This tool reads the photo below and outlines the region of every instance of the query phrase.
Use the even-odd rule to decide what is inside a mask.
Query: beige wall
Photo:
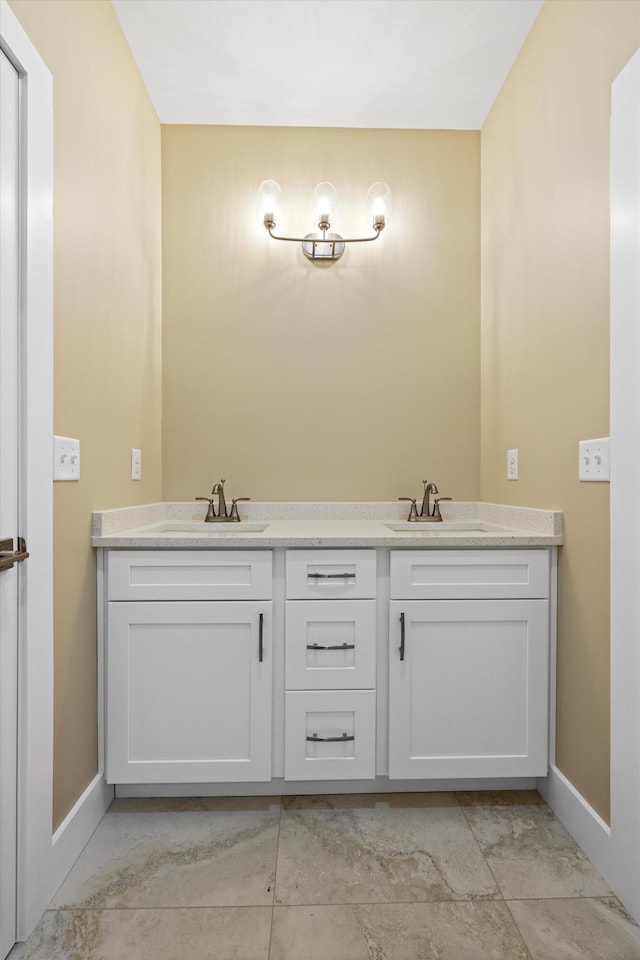
[[[226,477],[229,493],[261,500],[395,499],[398,495],[419,495],[424,477],[437,481],[441,494],[471,500],[479,493],[479,134],[475,132],[163,126],[163,492],[165,499],[188,499],[210,492],[213,481]],[[265,177],[278,179],[286,205],[278,230],[297,237],[316,229],[310,199],[317,181],[328,179],[336,185],[342,212],[332,225],[346,236],[368,233],[363,200],[372,181],[387,180],[394,194],[394,211],[387,229],[375,244],[349,246],[340,262],[316,266],[305,259],[299,245],[270,241],[254,202],[258,186]]]
[[[55,618],[54,827],[58,825],[97,771],[95,558],[89,542],[92,510],[158,500],[160,495],[161,341],[160,127],[110,3],[105,0],[10,0],[11,6],[53,74],[54,101],[54,265],[55,283],[54,430],[81,440],[81,481],[54,484],[54,614]],[[143,481],[130,481],[130,447],[143,450]]]
[[[482,131],[482,499],[560,509],[564,512],[566,544],[560,551],[559,596],[557,761],[560,769],[605,819],[609,813],[609,485],[578,482],[578,440],[609,435],[609,124],[611,83],[640,43],[640,4],[633,0],[571,1],[547,0]],[[514,446],[520,450],[520,481],[506,482],[506,450]]]
[[[96,770],[95,565],[88,541],[91,510],[159,499],[161,406],[164,402],[163,496],[188,500],[225,475],[230,493],[261,499],[389,499],[419,492],[422,477],[436,479],[443,494],[563,509],[568,543],[561,551],[558,758],[561,769],[605,818],[608,813],[608,487],[577,482],[577,441],[608,434],[608,147],[610,83],[640,42],[640,5],[634,0],[548,0],[482,132],[482,431],[479,418],[479,135],[459,132],[165,127],[162,132],[164,239],[164,393],[160,375],[160,128],[107,0],[9,0],[54,75],[55,112],[55,431],[82,439],[81,483],[55,485],[55,826],[65,816]],[[370,181],[386,179],[395,193],[394,217],[379,243],[349,248],[341,262],[325,268],[307,263],[297,246],[270,242],[252,203],[257,185],[264,177],[278,177],[289,201],[280,225],[287,233],[312,230],[308,197],[318,179],[333,179],[343,202],[337,229],[359,233],[365,224],[360,205]],[[505,482],[505,450],[520,447],[521,481]],[[143,448],[143,482],[129,481],[129,447]]]

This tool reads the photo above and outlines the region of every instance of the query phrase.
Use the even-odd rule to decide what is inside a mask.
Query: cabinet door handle
[[[263,634],[264,618],[264,614],[260,612],[259,617],[259,662],[263,662],[264,656]]]
[[[305,647],[309,650],[320,650],[324,651],[337,650],[346,650],[355,649],[355,644],[350,644],[344,643],[339,645],[325,646],[320,645],[314,643]]]
[[[311,736],[307,736],[306,740],[310,742],[340,742],[355,741],[355,735],[349,735],[345,732],[340,737],[319,737],[316,732]]]
[[[400,651],[400,660],[404,662],[405,656],[405,615],[403,611],[400,615],[401,635],[399,651]]]
[[[356,579],[356,572],[349,572],[329,574],[324,573],[308,572],[306,578],[319,580],[320,579],[338,579],[342,580],[347,579]]]

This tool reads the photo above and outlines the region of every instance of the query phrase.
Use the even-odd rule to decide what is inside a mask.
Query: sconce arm
[[[297,242],[302,243],[306,239],[302,237],[293,237],[279,236],[273,233],[275,225],[265,221],[264,225],[272,239],[291,242]]]
[[[368,242],[373,241],[377,239],[384,228],[384,224],[377,224],[372,228],[377,232],[372,236],[360,238],[343,238],[342,243]]]
[[[296,237],[278,236],[273,232],[275,225],[265,220],[264,225],[272,239],[290,242],[296,242],[303,243],[308,240],[308,237]],[[384,228],[384,224],[377,224],[372,228],[376,231],[373,236],[358,238],[340,238],[340,243],[370,242],[377,239]],[[320,240],[322,235],[318,234]]]

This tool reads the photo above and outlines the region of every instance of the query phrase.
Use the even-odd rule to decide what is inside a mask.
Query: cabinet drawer
[[[549,594],[549,554],[547,550],[510,550],[412,550],[391,552],[390,595],[392,599],[510,599],[547,598]]]
[[[299,691],[287,692],[285,710],[285,780],[317,780],[367,779],[375,777],[375,742],[376,702],[374,690],[340,691]]]
[[[263,600],[272,598],[272,555],[270,551],[257,551],[205,550],[199,551],[110,551],[108,557],[108,600]]]
[[[294,690],[356,689],[375,687],[375,653],[376,607],[375,600],[337,600],[297,601],[286,602],[285,654],[286,662],[286,688]]]
[[[297,551],[289,550],[286,555],[286,594],[288,599],[330,599],[339,598],[362,599],[376,598],[376,550],[319,550],[315,551],[303,550]]]

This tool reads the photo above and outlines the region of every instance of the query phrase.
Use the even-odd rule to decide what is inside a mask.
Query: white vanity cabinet
[[[124,795],[208,792],[230,794],[234,789],[253,794],[268,791],[294,792],[303,780],[329,792],[341,781],[360,781],[363,788],[429,789],[437,781],[458,780],[467,789],[480,783],[529,781],[548,772],[550,641],[555,639],[555,552],[547,548],[483,547],[300,547],[267,545],[263,548],[109,548],[100,557],[101,628],[105,655],[105,769],[108,782],[120,785]]]
[[[372,779],[375,775],[376,681],[375,645],[376,629],[376,550],[288,550],[286,556],[285,647],[285,780],[304,780]]]
[[[549,615],[550,579],[548,550],[392,550],[390,564],[389,670],[389,778],[481,778],[545,776],[547,772],[548,739]]]
[[[107,704],[106,775],[109,783],[175,783],[263,781],[271,780],[272,650],[272,556],[270,551],[133,551],[110,551],[107,566]]]

